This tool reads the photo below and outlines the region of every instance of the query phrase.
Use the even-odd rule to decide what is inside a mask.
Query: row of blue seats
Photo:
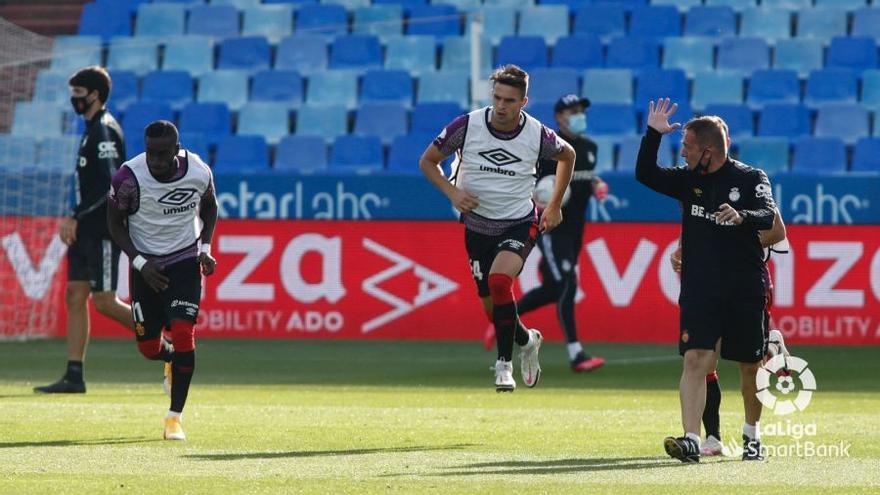
[[[72,169],[75,164],[75,159],[78,149],[80,139],[76,136],[48,137],[40,139],[29,136],[5,135],[0,133],[0,168],[7,168],[33,165],[45,168],[63,168]]]

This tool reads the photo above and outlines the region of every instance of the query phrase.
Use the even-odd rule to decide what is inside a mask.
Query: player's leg
[[[547,257],[544,253],[543,243],[539,241],[537,244],[542,253],[542,257],[539,263],[539,270],[542,278],[541,284],[533,288],[524,294],[517,302],[518,313],[522,315],[556,301],[558,297],[558,288],[556,282],[553,278],[547,263]],[[543,234],[539,239],[544,238]]]
[[[721,439],[720,430],[720,414],[721,392],[719,384],[716,364],[716,370],[706,375],[706,399],[702,419],[706,437],[701,444],[701,455],[706,456],[727,455]]]
[[[100,275],[96,280],[96,284],[93,288],[92,300],[98,312],[116,321],[129,331],[134,331],[134,325],[130,306],[122,302],[116,295],[116,291],[118,280],[118,270],[120,251],[108,238],[101,241],[102,261],[100,269]]]

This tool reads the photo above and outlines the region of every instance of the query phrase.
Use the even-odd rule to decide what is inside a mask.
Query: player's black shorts
[[[195,258],[191,258],[167,266],[162,273],[170,279],[167,289],[157,292],[148,285],[139,271],[132,269],[130,281],[132,302],[132,311],[135,322],[136,337],[138,341],[155,339],[160,336],[163,327],[170,327],[171,320],[183,320],[195,323],[198,315],[201,291],[201,277],[199,261]]]
[[[115,291],[117,287],[120,250],[110,239],[87,235],[79,231],[77,235],[77,240],[69,246],[67,253],[68,267],[68,281],[88,281],[92,292]]]
[[[539,266],[543,279],[543,284],[561,284],[564,279],[574,276],[582,243],[582,239],[571,233],[553,230],[549,233],[541,234],[538,239],[537,245],[543,255]]]
[[[488,278],[489,272],[497,254],[502,251],[508,251],[518,254],[523,260],[527,259],[530,252],[535,245],[538,229],[537,223],[529,221],[513,226],[497,236],[484,235],[465,228],[465,244],[469,259],[470,268],[477,287],[479,297],[489,297]]]
[[[726,298],[714,295],[680,298],[680,329],[679,350],[682,355],[689,349],[714,349],[717,341],[721,339],[721,358],[739,362],[757,362],[762,359],[765,349],[765,296],[746,298]]]

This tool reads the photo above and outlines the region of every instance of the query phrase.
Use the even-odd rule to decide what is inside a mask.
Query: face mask
[[[703,173],[707,173],[710,165],[711,165],[711,154],[707,155],[708,150],[704,150],[701,154],[700,158],[697,163],[696,167],[697,171]]]
[[[76,114],[81,115],[87,111],[89,104],[87,100],[87,96],[74,96],[69,99]]]
[[[568,127],[570,131],[574,134],[582,134],[586,129],[586,117],[584,113],[580,113],[569,116],[568,121]]]

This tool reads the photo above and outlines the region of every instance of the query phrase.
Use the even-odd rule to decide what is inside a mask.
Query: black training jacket
[[[71,214],[79,222],[79,227],[92,233],[106,235],[106,202],[112,176],[125,160],[125,148],[121,128],[112,115],[105,110],[101,110],[87,123],[80,145],[76,166],[76,204]]]

